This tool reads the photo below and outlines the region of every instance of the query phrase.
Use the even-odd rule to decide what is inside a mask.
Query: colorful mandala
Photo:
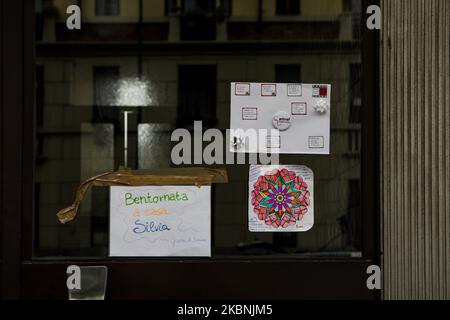
[[[259,176],[257,182],[252,186],[254,187],[251,193],[252,199],[253,212],[258,215],[258,219],[275,228],[286,228],[291,225],[302,219],[302,216],[308,212],[308,207],[310,203],[310,193],[307,185],[305,181],[293,171],[285,169],[280,170],[276,169],[268,172],[263,176]]]

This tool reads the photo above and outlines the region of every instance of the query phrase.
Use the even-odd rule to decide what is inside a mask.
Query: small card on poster
[[[235,95],[240,96],[249,96],[250,94],[250,83],[235,83]]]
[[[298,97],[302,96],[302,85],[300,84],[287,84],[287,95],[289,96],[293,96]]]
[[[314,224],[314,176],[312,170],[305,166],[299,165],[251,165],[249,172],[249,197],[248,220],[250,232],[304,232],[310,230]]]
[[[257,120],[258,108],[256,107],[243,107],[242,110],[242,120]]]
[[[275,97],[277,94],[277,85],[275,84],[261,84],[261,96]]]
[[[275,83],[232,83],[231,85],[230,112],[230,151],[240,153],[263,153],[267,152],[262,147],[267,143],[256,141],[252,142],[244,137],[238,136],[250,131],[258,131],[257,135],[260,140],[273,141],[270,137],[263,139],[264,132],[272,137],[274,129],[279,131],[279,141],[280,149],[273,152],[284,154],[319,154],[328,155],[330,151],[330,127],[331,105],[331,85],[325,84]],[[236,140],[247,142],[238,145],[234,144]],[[321,137],[316,140],[310,137]]]
[[[162,257],[176,256],[191,257],[211,257],[210,194],[211,186],[144,186],[142,187],[111,187],[110,200],[110,244],[109,251],[111,257],[151,257],[155,256]]]
[[[292,102],[291,105],[291,114],[294,115],[302,115],[306,116],[307,114],[307,103],[305,102]]]

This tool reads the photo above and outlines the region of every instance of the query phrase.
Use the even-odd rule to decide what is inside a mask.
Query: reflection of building
[[[42,1],[38,17],[38,73],[38,139],[37,196],[38,208],[36,245],[45,252],[60,253],[55,246],[74,249],[104,246],[107,229],[107,191],[95,190],[82,209],[82,217],[71,226],[58,227],[54,214],[69,203],[80,180],[97,173],[112,170],[122,163],[122,117],[120,111],[132,109],[130,147],[134,152],[130,165],[141,168],[170,166],[170,130],[178,126],[189,126],[193,120],[203,120],[206,124],[226,129],[229,121],[229,81],[260,81],[329,83],[333,85],[332,108],[332,155],[328,157],[281,157],[283,162],[306,164],[314,170],[316,181],[316,222],[313,231],[298,236],[247,233],[246,221],[247,199],[247,166],[229,166],[230,184],[216,186],[214,198],[214,245],[219,248],[234,248],[237,243],[258,238],[282,247],[296,247],[301,251],[359,250],[360,160],[360,138],[359,109],[361,105],[359,80],[360,68],[359,32],[355,21],[356,1],[344,0],[262,0],[231,1],[171,0],[93,0],[77,1],[82,9],[82,30],[70,31],[65,28],[65,8],[74,2],[67,0]],[[71,251],[75,254],[99,253],[95,251]]]

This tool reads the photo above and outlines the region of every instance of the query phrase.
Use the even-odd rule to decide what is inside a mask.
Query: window
[[[44,26],[43,6],[42,0],[40,1],[36,1],[35,6],[35,40],[38,41],[42,41]]]
[[[216,66],[193,65],[187,66],[179,66],[178,71],[178,114],[177,123],[181,126],[192,125],[195,120],[202,120],[205,125],[214,125],[216,121]]]
[[[360,179],[351,179],[349,180],[348,199],[348,203],[349,209],[359,208],[361,200],[360,189],[361,188],[360,183]]]
[[[184,0],[182,3],[182,16],[180,20],[180,40],[216,40],[216,23],[217,23],[215,14],[215,1],[203,0]]]
[[[229,16],[232,14],[232,0],[220,0],[220,7],[224,15]]]
[[[300,13],[300,0],[277,0],[276,3],[276,14],[279,15],[299,15]]]
[[[347,129],[358,130],[362,127],[373,132],[371,126],[366,127],[367,115],[363,125],[349,125],[351,89],[350,64],[360,64],[363,45],[351,45],[336,32],[329,34],[330,21],[290,21],[286,23],[264,19],[260,22],[262,32],[258,33],[257,20],[226,22],[229,34],[231,25],[235,24],[243,38],[221,42],[170,44],[165,42],[140,46],[131,39],[127,45],[117,39],[93,38],[87,27],[71,45],[77,50],[65,50],[67,43],[46,28],[44,40],[36,43],[36,63],[45,67],[43,110],[38,112],[43,119],[43,129],[32,130],[33,113],[24,112],[27,121],[10,127],[19,138],[24,127],[27,144],[6,153],[9,164],[22,155],[27,169],[17,170],[27,175],[25,187],[7,192],[14,200],[21,215],[11,215],[19,223],[14,230],[24,230],[23,255],[26,262],[24,278],[38,281],[25,283],[24,294],[66,298],[67,292],[64,280],[57,286],[42,286],[49,275],[64,274],[67,260],[82,265],[94,262],[110,267],[107,290],[109,298],[155,298],[190,296],[194,298],[224,296],[248,297],[253,291],[264,297],[272,296],[297,298],[311,295],[329,297],[342,293],[339,287],[345,272],[345,298],[355,294],[365,298],[365,284],[360,281],[368,262],[373,263],[372,206],[362,209],[376,194],[364,193],[364,202],[357,206],[361,192],[349,180],[361,180],[362,191],[371,183],[372,164],[368,162],[361,177],[361,159],[376,159],[376,153],[363,156],[356,148],[351,157],[347,153]],[[280,155],[280,163],[309,166],[314,173],[314,196],[315,226],[306,233],[254,233],[248,231],[248,165],[227,165],[229,183],[214,185],[211,197],[212,259],[109,259],[108,254],[108,222],[109,200],[108,188],[92,188],[83,201],[75,221],[61,226],[54,214],[71,204],[78,185],[92,176],[117,170],[124,162],[124,123],[121,111],[130,110],[128,133],[128,166],[133,169],[163,168],[171,165],[171,133],[179,127],[192,126],[194,120],[203,120],[203,127],[214,126],[223,131],[228,128],[230,88],[231,81],[263,81],[329,83],[333,85],[332,110],[339,110],[331,119],[332,153],[328,156],[304,155]],[[183,1],[176,0],[180,17],[180,38],[191,40],[203,32],[209,32],[214,40],[217,17],[213,12],[190,15],[182,9]],[[265,282],[257,281],[242,290],[236,288],[247,279],[265,279],[269,275],[285,275],[301,269],[304,275],[296,288],[273,281]],[[123,91],[131,79],[145,79],[151,102],[134,106],[135,90]],[[12,106],[16,96],[31,100],[35,93],[33,82],[23,87],[13,78],[13,88],[26,90],[25,94],[8,95]],[[300,2],[278,1],[278,14],[300,13]],[[320,5],[302,6],[302,14],[330,15],[329,9]],[[23,110],[31,110],[32,100],[29,108],[5,108],[5,119],[19,119]],[[189,276],[167,282],[163,272],[170,269],[175,274],[188,270]],[[33,166],[36,134],[42,135],[39,154],[46,155]],[[362,135],[359,142],[368,151],[375,145],[370,135]],[[153,34],[162,21],[146,21],[145,34]],[[102,24],[100,32],[117,35],[116,24]],[[143,271],[151,265],[155,290],[148,290],[145,284],[152,280]],[[122,1],[120,11],[133,10],[137,1]],[[192,291],[192,279],[204,279],[204,287]],[[332,29],[337,32],[341,23],[340,12],[336,12]],[[375,110],[375,98],[365,101],[365,112]],[[98,12],[119,12],[119,2],[115,0],[116,10],[96,8]],[[33,46],[25,41],[20,41],[19,51]],[[337,280],[331,284],[323,280],[324,273]],[[28,67],[33,66],[32,57],[22,75],[32,74]],[[250,6],[248,13],[257,16],[257,7]],[[374,60],[366,56],[364,71]],[[125,281],[130,285],[123,290],[115,290]],[[365,33],[364,41],[370,40],[373,33]],[[10,71],[12,64],[4,64],[5,71]],[[197,3],[186,1],[188,9]],[[34,50],[25,50],[20,54],[25,56]],[[36,199],[33,215],[32,197]],[[219,1],[212,1],[216,10]],[[35,193],[29,187],[36,184]],[[220,282],[228,284],[224,290]],[[240,14],[241,6],[234,9]],[[130,28],[137,29],[130,21]]]
[[[44,114],[43,116],[44,104],[44,67],[45,66],[41,65],[36,67],[36,122],[37,128],[42,128],[43,124],[43,120]]]
[[[116,117],[114,116],[117,111],[110,106],[116,106],[116,99],[115,94],[119,76],[119,66],[95,66],[93,69],[94,101],[93,122],[109,122]]]
[[[168,16],[176,12],[177,10],[177,5],[176,0],[165,0],[164,13],[165,16]]]
[[[345,215],[339,218],[340,223],[343,235],[345,235],[344,239],[346,247],[350,248],[354,250],[360,250],[361,245],[360,244],[361,236],[358,230],[361,222],[361,218],[359,213],[361,209],[361,179],[350,179],[348,182],[348,207],[347,211]]]
[[[349,129],[348,132],[348,154],[350,155],[354,155],[358,156],[360,154],[361,150],[361,142],[360,144],[361,136],[361,130],[359,129]]]
[[[301,69],[300,65],[276,65],[275,68],[275,81],[279,83],[297,83],[301,82]]]
[[[361,16],[361,1],[357,0],[351,0],[352,14],[352,30],[353,38],[356,39],[360,39],[361,31],[361,22],[360,24]]]
[[[98,16],[118,16],[120,13],[120,1],[118,0],[96,0],[95,5],[95,15]]]
[[[184,0],[183,3],[183,13],[212,13],[214,10],[215,1],[205,0]]]
[[[351,12],[352,10],[352,0],[343,0],[343,12]]]
[[[44,141],[43,136],[39,130],[43,129],[44,121],[45,90],[44,83],[45,85],[44,74],[44,65],[36,66],[36,127],[37,131],[36,136],[36,161],[38,162],[44,160],[43,147]],[[39,188],[39,183],[35,185]],[[38,217],[39,212],[35,213]]]
[[[360,123],[361,119],[360,112],[361,114],[361,104],[362,100],[361,93],[361,84],[360,80],[361,70],[361,64],[350,64],[350,81],[349,85],[350,95],[350,123]]]

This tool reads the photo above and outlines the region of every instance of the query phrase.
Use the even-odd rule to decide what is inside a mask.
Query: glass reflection
[[[229,83],[233,81],[331,83],[332,87],[331,155],[327,157],[308,156],[281,156],[282,163],[307,165],[315,172],[315,226],[310,232],[298,234],[261,234],[247,232],[248,166],[227,166],[230,179],[229,185],[215,185],[212,199],[213,217],[213,251],[215,255],[337,255],[356,256],[361,249],[361,122],[361,53],[360,26],[361,2],[356,0],[296,0],[292,1],[264,0],[183,1],[145,0],[113,1],[82,0],[82,31],[68,31],[65,24],[67,0],[43,0],[36,2],[36,41],[37,67],[36,115],[35,256],[106,256],[108,240],[108,189],[94,188],[81,208],[82,214],[71,224],[62,226],[57,223],[55,213],[72,202],[75,190],[82,180],[101,172],[116,170],[123,164],[123,111],[133,110],[128,127],[128,163],[131,168],[152,169],[170,166],[171,132],[174,128],[191,126],[194,120],[203,120],[205,125],[225,130],[229,125]]]
[[[170,167],[170,162],[171,144],[170,140],[171,132],[169,124],[138,124],[138,165],[139,169],[154,169]]]
[[[153,91],[149,81],[142,78],[122,78],[118,81],[117,88],[117,93],[116,97],[115,106],[129,106],[133,107],[148,106],[152,105],[158,99],[153,100],[155,97],[155,92],[151,93]]]

